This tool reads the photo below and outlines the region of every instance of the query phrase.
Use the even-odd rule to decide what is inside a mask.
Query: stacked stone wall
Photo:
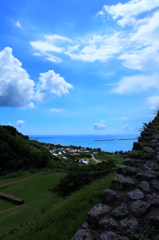
[[[82,226],[75,234],[71,240],[130,240],[134,234],[144,232],[145,227],[149,225],[159,230],[156,226],[159,226],[159,113],[153,121],[145,125],[140,137],[138,138],[138,142],[135,142],[132,150],[121,166],[118,167],[117,172],[111,183],[110,188],[105,190],[100,203],[90,210],[87,214],[86,222]]]

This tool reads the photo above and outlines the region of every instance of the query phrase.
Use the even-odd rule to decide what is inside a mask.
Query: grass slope
[[[45,200],[41,200],[41,203],[36,200],[36,196],[42,198],[41,195],[35,193],[33,198],[30,196],[27,197],[25,192],[22,192],[20,197],[26,196],[27,201],[36,206],[42,209],[42,206],[49,206],[46,212],[43,211],[35,216],[37,217],[31,219],[32,216],[30,214],[30,220],[26,221],[25,220],[26,224],[17,231],[14,232],[6,237],[4,238],[7,240],[31,240],[47,240],[51,239],[60,240],[70,240],[74,234],[81,226],[85,221],[87,212],[93,207],[97,204],[101,202],[101,197],[103,192],[109,185],[111,181],[114,174],[110,174],[110,175],[102,179],[94,181],[91,184],[76,192],[70,196],[62,200],[57,198],[57,196],[50,196],[50,200],[52,197],[52,202],[46,199],[52,204],[44,204]],[[39,187],[38,182],[44,181],[44,178],[46,177],[46,182],[50,185],[48,177],[44,175],[40,177],[35,177],[34,182],[34,191],[37,186],[39,191]],[[13,190],[9,189],[13,192],[11,193],[16,193],[20,194],[20,184],[17,185]],[[25,216],[25,209],[20,208],[22,211],[18,212]],[[33,194],[31,189],[28,187],[30,193]],[[27,184],[23,182],[24,185],[22,187],[27,186]],[[17,218],[21,217],[17,214]],[[1,225],[4,220],[4,217],[3,220],[0,224]],[[25,208],[25,206],[22,207]]]

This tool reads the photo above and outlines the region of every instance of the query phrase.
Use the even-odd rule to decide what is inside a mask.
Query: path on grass
[[[93,160],[97,162],[97,163],[102,162],[98,160],[93,156],[95,155],[91,154]]]

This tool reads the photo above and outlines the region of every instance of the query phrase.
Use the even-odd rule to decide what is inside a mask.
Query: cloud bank
[[[34,108],[36,103],[43,103],[51,99],[53,95],[60,97],[61,95],[69,93],[69,90],[73,88],[73,86],[65,81],[65,79],[58,74],[57,74],[52,70],[48,70],[50,71],[44,73],[40,73],[39,80],[36,85],[33,80],[31,80],[29,75],[23,67],[22,69],[22,63],[18,59],[13,56],[11,47],[7,47],[0,52],[0,106],[9,107],[20,107],[24,108],[26,107],[30,108]]]
[[[25,69],[22,68],[22,65],[20,61],[12,55],[12,49],[8,47],[5,48],[5,49],[0,52],[0,106],[3,106],[8,107],[6,106],[15,107],[25,107],[27,102],[31,99],[33,98],[34,92],[34,85],[35,85],[33,80],[31,80],[28,74]]]

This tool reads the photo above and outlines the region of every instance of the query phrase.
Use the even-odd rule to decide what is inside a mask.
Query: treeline
[[[22,169],[36,168],[49,167],[53,159],[53,157],[49,150],[41,146],[41,144],[36,141],[32,140],[29,140],[28,136],[26,136],[18,132],[15,127],[9,126],[4,126],[0,125],[0,174],[3,175]]]

